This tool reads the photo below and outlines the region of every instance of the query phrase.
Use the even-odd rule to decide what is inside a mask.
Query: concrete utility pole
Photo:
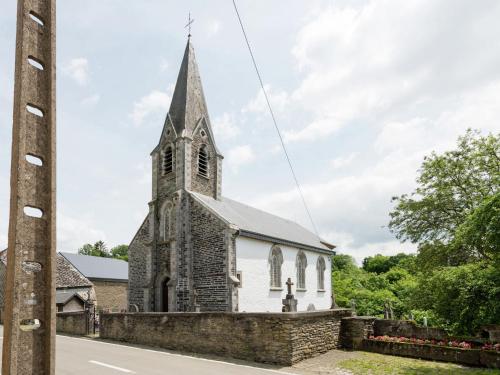
[[[55,374],[55,275],[56,213],[56,97],[55,92],[56,0],[18,0],[13,121],[11,176],[11,191],[4,330],[2,374]]]

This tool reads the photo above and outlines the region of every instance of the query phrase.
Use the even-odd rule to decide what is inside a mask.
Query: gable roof
[[[57,253],[56,260],[56,288],[65,288],[88,287],[92,287],[93,285],[91,281],[89,280],[77,269],[65,258],[59,253]],[[0,252],[0,261],[5,265],[7,265],[7,249]]]
[[[228,223],[238,227],[240,236],[266,240],[268,241],[332,254],[334,246],[322,240],[315,234],[298,224],[294,222],[266,212],[227,198],[223,197],[219,200],[213,198],[202,194],[190,191],[190,193],[195,199]]]
[[[102,280],[119,281],[128,282],[128,263],[125,261],[117,259],[91,256],[72,253],[61,252],[60,254],[67,260],[86,277],[91,280],[96,279]]]
[[[61,254],[57,253],[56,264],[57,268],[56,277],[56,288],[82,287],[92,286],[92,283],[79,271],[65,258]]]
[[[64,305],[71,300],[75,296],[79,299],[84,303],[86,302],[80,294],[76,292],[60,291],[56,291],[56,304],[62,304]]]

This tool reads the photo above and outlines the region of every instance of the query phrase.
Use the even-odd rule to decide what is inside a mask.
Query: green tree
[[[115,258],[124,260],[128,262],[128,245],[123,245],[118,245],[112,248],[110,252],[112,257]]]
[[[352,256],[345,254],[336,254],[336,255],[332,257],[332,267],[334,271],[340,270],[344,271],[345,270],[352,270],[357,268],[356,262]]]
[[[403,263],[409,267],[411,263],[406,259],[413,258],[413,255],[403,254],[405,253],[400,253],[393,256],[386,256],[379,254],[372,256],[368,257],[363,260],[362,267],[365,271],[369,272],[373,272],[379,274],[387,272],[392,268],[398,265]]]
[[[94,245],[88,244],[83,245],[79,250],[78,248],[78,254],[94,256],[103,257],[110,257],[110,254],[105,243],[102,241],[97,241]]]
[[[437,319],[436,323],[451,330],[455,334],[473,334],[483,324],[498,324],[500,320],[500,268],[494,265],[483,261],[459,266],[439,268],[420,278],[418,287],[414,289],[413,303],[421,309],[431,311]]]
[[[465,249],[465,252],[472,254],[478,258],[483,258],[491,260],[495,259],[499,261],[500,255],[500,192],[486,199],[473,211],[457,229],[453,246]]]
[[[457,148],[440,155],[434,153],[425,158],[418,175],[416,190],[409,195],[403,195],[392,198],[396,204],[395,208],[390,214],[389,228],[398,238],[404,241],[408,240],[415,243],[428,243],[439,242],[447,245],[452,241],[456,230],[473,211],[486,199],[499,192],[500,182],[500,136],[490,135],[481,137],[477,131],[468,130],[464,136],[459,138]]]

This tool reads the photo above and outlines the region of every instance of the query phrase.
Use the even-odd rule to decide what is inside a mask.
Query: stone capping
[[[59,316],[63,317],[68,316],[76,316],[83,315],[87,312],[83,311],[73,311],[69,312],[57,312],[56,315]]]
[[[123,316],[160,316],[185,317],[204,316],[208,317],[213,316],[224,316],[256,318],[273,318],[289,320],[308,319],[306,318],[320,317],[335,316],[339,312],[352,313],[352,309],[346,308],[335,308],[337,309],[295,312],[124,312],[126,313],[110,312],[102,313],[102,315]],[[349,319],[350,317],[342,319]]]

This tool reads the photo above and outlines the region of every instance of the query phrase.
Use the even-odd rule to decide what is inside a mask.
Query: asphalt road
[[[250,362],[233,362],[221,360],[195,357],[171,352],[131,346],[82,338],[58,335],[56,341],[56,374],[86,374],[100,375],[109,374],[131,374],[214,375],[230,374],[241,375],[255,375],[290,374],[290,372],[269,368],[261,368]],[[3,340],[3,327],[0,325],[0,337],[1,335],[0,346]]]

